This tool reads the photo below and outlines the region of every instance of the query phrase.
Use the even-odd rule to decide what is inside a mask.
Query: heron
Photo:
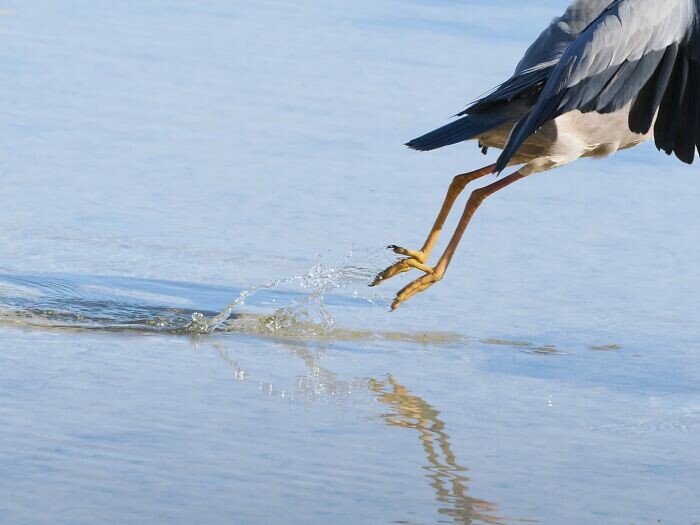
[[[458,119],[408,142],[407,146],[418,151],[427,151],[474,139],[485,154],[489,147],[502,150],[495,163],[453,178],[434,224],[421,249],[413,250],[394,245],[388,247],[403,257],[376,276],[371,285],[377,285],[400,273],[416,269],[424,274],[400,289],[391,305],[392,311],[410,298],[441,280],[474,213],[487,197],[527,176],[562,166],[581,158],[602,158],[654,138],[656,148],[688,164],[693,162],[696,148],[700,148],[700,0],[575,0],[560,17],[554,19],[526,51],[511,77],[455,115]],[[447,247],[433,267],[427,262],[456,199],[470,182],[517,166],[514,172],[472,192]]]

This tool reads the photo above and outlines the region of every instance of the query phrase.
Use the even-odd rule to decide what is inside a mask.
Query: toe
[[[370,286],[375,286],[392,277],[400,273],[406,272],[413,268],[418,269],[428,274],[433,274],[434,269],[411,258],[403,259],[390,266],[376,276]]]
[[[394,311],[401,304],[416,294],[426,290],[436,282],[440,280],[441,277],[434,273],[427,274],[413,281],[399,291],[390,308]]]
[[[383,271],[378,274],[370,285],[371,286],[375,286],[380,284],[384,281],[400,273],[406,272],[411,269],[411,266],[405,263],[405,260],[402,260],[390,266]]]
[[[420,262],[424,262],[424,256],[422,251],[418,251],[410,250],[396,245],[392,245],[388,248],[396,253],[416,260]]]

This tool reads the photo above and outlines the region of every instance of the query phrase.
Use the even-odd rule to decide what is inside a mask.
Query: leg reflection
[[[428,464],[424,467],[436,493],[436,500],[442,504],[438,512],[454,519],[455,523],[470,524],[475,521],[494,524],[503,523],[502,519],[495,516],[496,504],[468,496],[468,479],[465,474],[468,469],[458,464],[451,447],[450,440],[443,421],[439,419],[439,411],[417,395],[413,394],[389,374],[383,382],[375,379],[370,380],[370,389],[376,393],[379,401],[391,407],[392,411],[384,416],[388,424],[417,430],[425,452]]]

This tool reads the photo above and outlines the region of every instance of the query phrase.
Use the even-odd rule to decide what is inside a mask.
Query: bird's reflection
[[[453,518],[455,523],[470,524],[476,521],[487,523],[503,523],[494,513],[498,509],[494,503],[470,497],[468,485],[469,478],[465,475],[468,469],[458,464],[443,422],[439,417],[440,412],[419,396],[413,393],[389,374],[384,380],[370,379],[369,388],[377,394],[377,399],[392,409],[383,416],[387,424],[417,430],[428,462],[424,467],[436,494],[436,499],[440,504],[439,513]]]
[[[389,409],[382,416],[386,424],[393,426],[417,431],[425,454],[423,468],[435,493],[435,499],[439,505],[438,512],[458,524],[487,523],[492,524],[505,523],[496,514],[497,504],[469,496],[467,468],[459,464],[452,448],[450,438],[436,408],[411,391],[390,374],[382,378],[368,378],[345,380],[339,378],[337,374],[322,366],[321,362],[329,347],[323,344],[314,345],[301,341],[279,341],[295,357],[300,359],[305,365],[306,373],[297,377],[297,392],[292,394],[269,383],[260,382],[263,391],[283,398],[296,397],[308,400],[323,396],[348,396],[361,391],[370,393]],[[230,356],[229,351],[219,344],[213,344],[218,353],[234,370],[234,376],[241,381],[249,379],[245,371],[238,362]]]

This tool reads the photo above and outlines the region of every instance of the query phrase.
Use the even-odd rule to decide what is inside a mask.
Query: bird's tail
[[[469,114],[461,118],[410,141],[405,145],[411,148],[420,151],[427,151],[464,141],[476,138],[477,136],[490,130],[505,122],[508,118],[493,118],[496,116],[476,114]]]

